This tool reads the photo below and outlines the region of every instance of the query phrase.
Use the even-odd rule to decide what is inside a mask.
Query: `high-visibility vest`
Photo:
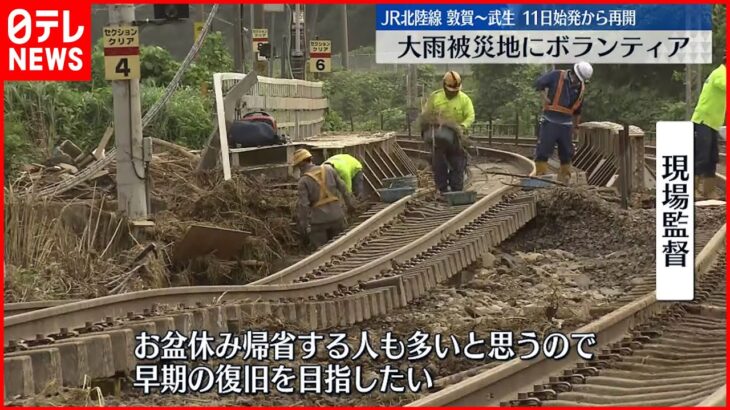
[[[585,89],[585,85],[581,81],[581,89],[578,98],[570,108],[562,106],[559,104],[563,89],[565,78],[568,72],[562,69],[555,93],[551,102],[547,101],[544,105],[544,111],[554,111],[570,115],[574,115],[575,111],[580,107],[583,99]]]
[[[325,161],[325,164],[329,164],[333,167],[345,184],[347,192],[352,194],[352,179],[358,172],[362,171],[362,164],[354,157],[348,154],[339,154],[331,157]]]
[[[339,198],[331,193],[327,188],[326,181],[325,166],[320,166],[316,169],[304,174],[312,179],[318,184],[320,189],[319,196],[319,200],[313,204],[313,207],[318,208],[333,202],[339,201]]]

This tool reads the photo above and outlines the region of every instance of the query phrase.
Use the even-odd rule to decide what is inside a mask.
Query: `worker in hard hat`
[[[726,78],[725,57],[724,55],[722,64],[712,71],[705,81],[691,120],[694,125],[694,156],[695,190],[703,197],[709,199],[716,199],[715,190],[717,186],[716,167],[719,160],[719,149],[718,145],[719,131],[725,122],[726,100]]]
[[[360,200],[364,199],[364,177],[362,164],[354,157],[348,154],[337,154],[327,159],[323,164],[332,166],[336,171],[344,183],[348,193],[352,194]]]
[[[338,193],[342,195],[348,209],[353,209],[354,205],[344,183],[333,168],[328,166],[317,166],[313,164],[311,153],[305,149],[299,149],[293,155],[291,164],[299,171],[297,214],[299,231],[305,241],[308,240],[311,245],[317,248],[325,244],[343,231],[345,227],[345,211]]]
[[[593,74],[593,67],[588,62],[578,62],[570,70],[554,70],[538,78],[536,82],[536,90],[543,92],[544,104],[539,126],[539,131],[535,157],[537,175],[542,175],[548,172],[548,160],[552,155],[555,146],[557,143],[560,162],[560,169],[558,175],[558,180],[565,183],[569,181],[571,174],[571,163],[574,152],[572,138],[580,122],[584,96],[586,86]]]
[[[472,102],[469,96],[462,91],[462,79],[456,71],[449,71],[443,76],[442,89],[432,92],[421,114],[421,124],[422,136],[432,147],[432,169],[436,186],[439,191],[443,193],[449,191],[462,191],[464,187],[464,180],[467,163],[465,144],[467,131],[476,118]]]

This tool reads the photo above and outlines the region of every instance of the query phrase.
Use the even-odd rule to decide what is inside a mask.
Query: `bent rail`
[[[506,186],[492,192],[477,202],[424,235],[418,240],[362,266],[337,275],[301,283],[280,283],[232,286],[195,286],[147,290],[76,302],[6,317],[4,325],[4,343],[14,340],[28,340],[39,334],[48,334],[63,328],[72,329],[87,322],[93,323],[107,317],[124,317],[126,313],[161,305],[177,306],[183,304],[190,306],[203,302],[228,301],[243,298],[254,301],[296,300],[316,297],[336,291],[342,287],[354,286],[418,255],[446,239],[455,232],[473,221],[498,203],[500,198],[516,189]],[[484,150],[502,158],[509,157],[528,173],[534,172],[534,163],[521,155],[494,150]],[[332,256],[323,248],[318,264],[323,264]],[[369,230],[354,232],[354,238],[362,238]],[[349,239],[332,245],[337,248],[353,242]],[[317,263],[311,259],[305,263]]]

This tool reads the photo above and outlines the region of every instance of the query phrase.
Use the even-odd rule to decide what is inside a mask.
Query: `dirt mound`
[[[635,248],[650,250],[653,255],[655,239],[654,209],[641,209],[621,210],[615,203],[616,194],[610,190],[593,187],[572,187],[570,188],[555,188],[541,191],[538,198],[538,216],[526,226],[522,237],[534,250],[545,249],[568,249],[577,255],[586,256],[606,255],[626,248],[626,243],[631,243]],[[509,249],[509,243],[503,245]]]

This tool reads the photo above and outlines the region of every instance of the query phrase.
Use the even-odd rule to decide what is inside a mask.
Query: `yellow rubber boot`
[[[544,175],[547,173],[548,169],[548,163],[544,161],[535,161],[536,170],[536,174],[537,176]]]
[[[571,175],[571,164],[561,164],[558,174],[558,181],[567,184],[569,183]]]

